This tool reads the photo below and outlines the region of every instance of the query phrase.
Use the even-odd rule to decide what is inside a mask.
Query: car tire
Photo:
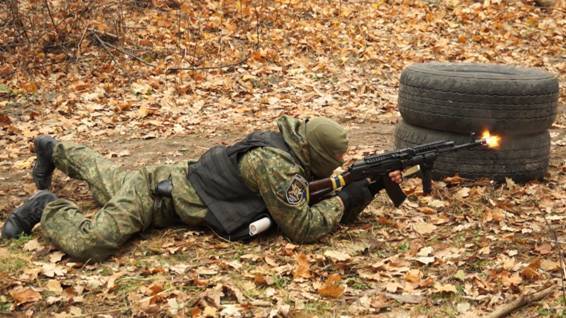
[[[398,103],[400,113],[407,123],[420,127],[463,134],[486,129],[509,135],[534,134],[543,132],[550,127],[556,116],[559,91],[558,79],[555,75],[541,70],[529,68],[520,68],[507,65],[491,64],[426,63],[410,65],[401,73]]]

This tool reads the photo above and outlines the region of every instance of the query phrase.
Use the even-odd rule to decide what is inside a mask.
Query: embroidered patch
[[[287,203],[293,206],[303,205],[302,204],[308,201],[308,183],[306,179],[300,175],[296,174],[290,182],[289,186],[285,192],[285,196]]]

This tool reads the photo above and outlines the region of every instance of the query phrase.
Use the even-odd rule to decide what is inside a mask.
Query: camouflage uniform
[[[118,167],[89,148],[61,141],[55,147],[53,154],[55,166],[69,176],[87,182],[95,199],[103,207],[90,219],[85,217],[74,203],[64,199],[59,199],[49,203],[44,210],[41,222],[43,230],[52,241],[68,254],[79,259],[101,260],[111,255],[134,234],[146,230],[151,226],[162,227],[182,223],[195,226],[203,225],[207,210],[186,177],[190,165],[185,164],[153,166],[131,171]],[[343,205],[338,197],[327,199],[312,206],[308,204],[308,185],[305,180],[311,177],[306,141],[300,129],[298,120],[290,118],[285,118],[278,123],[280,130],[286,141],[302,162],[299,166],[289,153],[273,147],[260,147],[247,152],[239,162],[241,176],[247,186],[261,195],[272,218],[286,236],[296,242],[312,242],[334,230],[343,215]],[[173,185],[172,198],[156,198],[154,190],[159,182],[170,178]]]

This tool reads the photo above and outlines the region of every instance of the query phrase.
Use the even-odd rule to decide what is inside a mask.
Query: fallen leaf
[[[111,275],[108,279],[106,286],[106,293],[107,293],[113,290],[115,287],[116,280],[125,275],[126,273],[122,271],[120,271]]]
[[[552,251],[552,246],[548,243],[546,243],[535,247],[535,249],[539,254],[544,255],[550,254]]]
[[[33,239],[24,244],[23,249],[26,251],[37,251],[43,249],[43,247],[39,242],[37,239]]]
[[[454,195],[455,198],[457,199],[461,199],[465,198],[469,196],[470,189],[468,188],[461,188],[461,189],[457,191]]]
[[[311,277],[310,270],[310,266],[307,258],[305,254],[304,253],[300,253],[295,255],[295,259],[297,263],[293,272],[293,276],[295,279],[302,278],[309,278]]]
[[[323,284],[318,290],[319,294],[322,296],[332,298],[338,298],[342,296],[344,292],[344,287],[340,286],[339,283],[342,277],[338,274],[331,274],[326,280]]]
[[[505,273],[500,275],[501,279],[503,285],[508,287],[513,285],[516,286],[522,283],[522,279],[520,275],[517,273],[510,275],[507,273]]]
[[[19,287],[9,292],[10,296],[15,300],[17,306],[26,303],[36,302],[42,299],[41,294],[38,292],[28,287],[27,288]]]
[[[416,257],[412,258],[412,259],[417,261],[425,265],[427,265],[435,262],[435,257],[433,256],[430,257]]]
[[[540,266],[543,270],[551,272],[555,271],[559,269],[560,269],[560,263],[545,259],[541,261],[541,265]]]
[[[385,287],[386,291],[391,292],[389,293],[394,293],[398,290],[402,288],[402,287],[399,283],[395,282],[389,282],[385,284]]]
[[[63,276],[67,271],[66,269],[60,266],[53,264],[47,263],[42,265],[42,273],[44,276],[52,278],[56,276]]]
[[[434,292],[439,292],[457,293],[457,291],[456,286],[455,286],[452,284],[446,284],[438,283],[438,282],[434,284]]]
[[[434,232],[437,227],[435,225],[428,223],[416,223],[414,224],[413,225],[413,229],[418,233],[422,235],[429,234],[433,232]]]
[[[417,254],[417,256],[428,256],[433,252],[433,248],[429,246],[427,247],[425,247],[421,248]]]
[[[421,280],[422,276],[422,272],[421,271],[417,269],[413,269],[406,273],[404,279],[405,277],[405,280],[412,283],[419,284]]]
[[[328,250],[324,252],[324,256],[325,256],[337,262],[344,262],[350,260],[351,260],[351,256],[348,254],[340,251],[332,250]]]
[[[60,251],[55,251],[49,255],[49,259],[51,263],[56,263],[62,260],[62,258],[66,254]]]
[[[465,277],[465,272],[463,270],[459,270],[452,276],[456,279],[461,280],[459,281],[464,281],[466,276]]]
[[[433,199],[427,204],[431,207],[437,209],[442,208],[446,206],[446,203],[443,201],[435,199]]]
[[[48,290],[55,293],[59,295],[63,292],[63,287],[62,289],[60,282],[57,280],[51,279],[47,282],[46,286],[47,290]]]
[[[410,294],[405,294],[399,295],[397,294],[385,293],[385,296],[389,298],[393,299],[401,303],[417,304],[423,301],[424,298],[420,295]]]
[[[457,311],[462,314],[464,314],[468,312],[471,308],[471,305],[469,303],[465,302],[461,302],[456,305],[456,307]]]

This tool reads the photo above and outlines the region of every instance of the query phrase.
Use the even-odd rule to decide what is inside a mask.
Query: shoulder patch
[[[285,192],[285,198],[288,204],[292,206],[296,206],[301,205],[308,202],[309,193],[307,180],[303,176],[296,174],[291,181],[288,187]]]

